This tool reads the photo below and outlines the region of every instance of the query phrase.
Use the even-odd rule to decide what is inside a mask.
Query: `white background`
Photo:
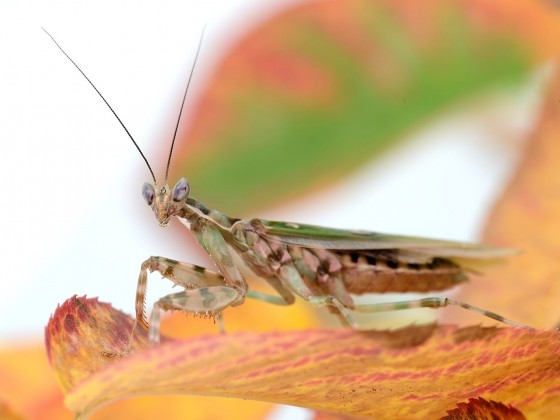
[[[128,137],[89,85],[40,29],[45,26],[105,95],[149,158],[156,150],[153,141],[162,132],[171,131],[203,24],[209,24],[190,93],[192,99],[203,89],[225,49],[269,15],[298,0],[238,0],[197,2],[184,0],[175,2],[14,2],[0,2],[0,169],[3,183],[0,198],[0,342],[38,338],[55,306],[74,294],[96,296],[131,314],[139,265],[148,255],[162,255],[188,261],[192,260],[153,219],[140,194],[142,183],[150,176]],[[400,147],[340,183],[307,199],[265,212],[262,217],[461,240],[475,240],[490,204],[511,172],[519,148],[516,143],[528,128],[538,106],[539,77],[532,77],[520,88],[476,98],[422,127]],[[155,162],[155,170],[162,169],[163,163]],[[189,105],[184,115],[188,122]]]

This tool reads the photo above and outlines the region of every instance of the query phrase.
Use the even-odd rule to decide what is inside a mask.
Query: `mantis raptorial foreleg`
[[[137,320],[143,327],[148,328],[144,310],[146,296],[148,273],[157,271],[165,278],[186,289],[185,291],[168,295],[158,300],[154,305],[150,320],[149,333],[150,343],[159,343],[160,311],[178,310],[188,313],[217,317],[223,332],[223,324],[219,316],[222,310],[229,306],[235,306],[243,302],[245,296],[252,298],[279,305],[293,304],[294,296],[282,286],[281,281],[270,282],[281,296],[275,296],[259,292],[249,291],[245,279],[235,264],[226,242],[217,228],[209,224],[200,224],[197,233],[197,237],[202,243],[217,266],[226,275],[195,265],[181,262],[163,257],[153,256],[142,263],[138,281],[136,300],[136,314]]]
[[[145,316],[145,303],[147,287],[148,272],[158,272],[165,278],[171,281],[176,285],[183,287],[189,291],[193,290],[193,297],[187,306],[182,308],[185,312],[200,313],[202,309],[216,312],[221,306],[225,300],[230,299],[230,303],[237,301],[240,297],[238,291],[230,287],[227,287],[223,276],[213,271],[196,265],[184,263],[163,257],[156,256],[152,256],[142,263],[138,281],[136,297],[136,319],[144,328],[148,328]],[[201,309],[195,297],[198,293],[198,299],[203,299],[200,291],[205,289],[219,292],[218,300],[215,300],[217,306],[208,305]],[[223,288],[232,290],[233,291],[225,295],[223,290],[214,288]]]
[[[150,317],[149,336],[150,345],[154,345],[159,343],[160,335],[160,315],[161,311],[172,311],[176,310],[188,313],[193,313],[205,317],[212,317],[218,320],[222,333],[224,329],[221,316],[221,311],[229,306],[239,298],[238,293],[236,290],[226,286],[215,286],[212,287],[188,290],[168,295],[161,298],[155,303]]]
[[[451,305],[455,305],[509,325],[520,328],[526,328],[533,329],[532,327],[517,323],[501,316],[497,314],[457,300],[443,297],[430,297],[421,299],[405,301],[381,303],[363,304],[356,304],[352,310],[358,312],[388,312],[398,310],[421,308],[434,308],[432,309],[442,308]],[[309,302],[317,306],[329,306],[336,307],[352,327],[356,329],[361,329],[359,324],[354,320],[348,310],[335,297],[329,296],[314,296],[309,299]]]
[[[198,314],[204,317],[211,316],[219,323],[220,332],[225,332],[225,328],[223,324],[223,317],[221,311],[232,304],[230,303],[237,298],[237,292],[232,288],[225,286],[215,286],[213,287],[188,290],[168,295],[161,298],[155,303],[150,317],[149,330],[149,341],[151,345],[157,345],[160,341],[160,323],[161,311],[171,311],[176,310],[188,313],[193,313]],[[289,303],[280,296],[276,296],[256,291],[248,291],[246,297],[277,305],[288,305]]]

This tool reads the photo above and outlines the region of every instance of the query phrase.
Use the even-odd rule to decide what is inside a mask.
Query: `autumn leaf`
[[[508,328],[437,326],[411,327],[391,332],[318,329],[294,332],[268,333],[240,333],[199,337],[191,340],[169,342],[157,347],[139,350],[146,343],[144,334],[134,338],[130,348],[137,349],[126,358],[107,356],[127,353],[129,332],[123,326],[132,324],[132,319],[97,300],[73,297],[57,310],[47,326],[47,347],[51,361],[66,392],[65,404],[77,413],[86,414],[100,406],[116,399],[149,393],[184,393],[254,399],[308,407],[343,414],[376,417],[439,417],[460,402],[482,396],[488,400],[505,402],[526,415],[550,412],[560,403],[560,366],[557,362],[560,352],[560,333],[556,331],[536,331]],[[84,315],[74,316],[71,332],[60,329],[70,313]],[[100,370],[90,369],[86,378],[79,370],[87,361]],[[67,341],[69,337],[75,345],[68,352]],[[123,334],[117,338],[115,331]]]
[[[457,103],[485,91],[514,84],[534,69],[536,64],[559,53],[560,11],[550,3],[521,0],[473,1],[424,0],[420,3],[407,1],[330,0],[318,2],[305,2],[276,15],[252,30],[234,45],[213,73],[208,87],[199,99],[189,126],[179,132],[170,178],[188,177],[197,199],[229,214],[240,215],[273,206],[331,185],[366,164],[415,128]],[[167,149],[162,147],[160,160],[164,161]]]
[[[92,300],[80,299],[75,296],[68,300],[56,310],[55,315],[50,319],[46,329],[45,344],[49,361],[53,367],[63,392],[66,392],[73,388],[81,381],[110,363],[111,359],[123,357],[129,353],[147,347],[147,336],[144,330],[140,329],[134,336],[134,340],[130,339],[134,323],[133,319],[113,310],[108,303],[99,303],[96,299]]]

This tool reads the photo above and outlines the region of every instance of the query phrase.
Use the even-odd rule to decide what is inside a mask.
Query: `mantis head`
[[[157,220],[162,227],[168,225],[170,218],[178,214],[184,207],[186,203],[190,189],[188,181],[184,178],[181,178],[171,191],[167,183],[167,179],[173,150],[178,128],[187,94],[201,46],[204,33],[204,28],[199,41],[198,47],[184,93],[169,153],[165,175],[165,185],[161,187],[157,186],[156,178],[152,169],[144,154],[124,124],[110,105],[100,92],[86,75],[47,31],[43,29],[55,44],[92,86],[111,111],[125,131],[143,159],[147,166],[153,180],[153,184],[149,183],[144,183],[142,190],[142,195],[147,204],[151,207],[156,216]]]
[[[190,189],[189,183],[185,178],[181,178],[171,190],[168,185],[159,188],[156,184],[144,183],[142,190],[142,196],[146,202],[152,209],[160,226],[164,227],[168,225],[170,218],[176,215],[183,207],[188,197]]]

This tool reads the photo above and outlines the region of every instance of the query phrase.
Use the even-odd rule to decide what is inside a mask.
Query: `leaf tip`
[[[139,328],[132,337],[132,331],[134,320],[125,314],[116,310],[109,303],[99,302],[98,298],[90,298],[74,295],[56,308],[45,328],[45,345],[48,359],[64,392],[68,391],[78,382],[121,356],[126,355],[136,350],[147,346],[147,334]]]

